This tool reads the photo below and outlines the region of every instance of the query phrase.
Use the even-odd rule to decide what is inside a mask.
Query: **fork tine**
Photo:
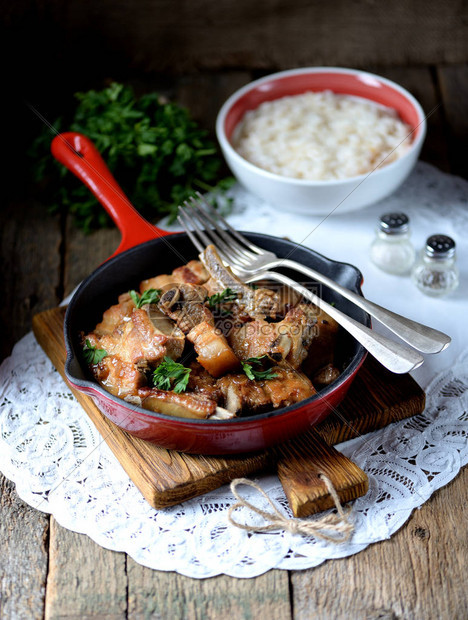
[[[233,235],[228,233],[227,230],[219,225],[217,219],[222,225],[227,225],[227,221],[218,214],[216,212],[206,200],[197,200],[192,197],[189,201],[190,206],[203,215],[218,232],[228,245],[231,248],[236,250],[245,257],[249,251],[245,246],[240,244]],[[202,196],[198,193],[199,196]]]
[[[206,247],[213,242],[205,235],[205,231],[200,229],[198,225],[194,220],[187,212],[186,210],[179,206],[179,212],[180,214],[177,219],[183,227],[191,240],[202,255]],[[216,248],[220,257],[225,264],[229,265],[230,261],[230,257],[218,247]],[[189,225],[194,229],[190,231]]]
[[[216,217],[219,222],[235,237],[240,242],[248,247],[252,251],[259,255],[264,254],[264,250],[252,243],[231,226],[208,202],[197,190],[196,194],[203,205],[212,215]]]
[[[193,227],[194,223],[194,217],[200,223],[203,228],[203,231],[206,237],[210,239],[210,243],[213,243],[216,247],[218,251],[223,257],[223,259],[233,264],[246,265],[248,264],[248,260],[234,256],[231,247],[225,243],[223,239],[212,229],[207,225],[207,221],[203,214],[189,206],[185,203],[190,211],[190,216]]]
[[[209,240],[204,241],[204,233],[198,229],[198,227],[193,220],[186,211],[179,207],[179,215],[177,219],[184,229],[192,242],[201,254],[203,252],[206,246],[210,244]],[[202,241],[200,242],[195,233],[197,233]],[[195,231],[190,230],[190,225]]]
[[[206,231],[208,228],[207,221],[215,228],[211,232],[215,242],[218,247],[223,247],[226,253],[230,255],[231,259],[237,260],[246,266],[251,262],[252,258],[251,253],[240,245],[233,237],[220,227],[216,221],[204,210],[196,200],[192,200],[184,203],[191,206],[190,207],[192,214],[196,215],[200,223],[202,223]]]

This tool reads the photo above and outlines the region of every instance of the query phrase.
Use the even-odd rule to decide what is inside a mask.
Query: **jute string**
[[[228,509],[228,521],[233,525],[249,532],[265,532],[282,529],[291,533],[317,537],[326,541],[339,544],[347,542],[354,531],[354,525],[348,520],[349,508],[344,509],[339,499],[338,495],[329,478],[324,474],[319,474],[334,501],[337,513],[330,513],[320,518],[312,520],[289,518],[280,512],[266,492],[256,483],[250,480],[243,478],[234,479],[231,483],[231,490],[238,501]],[[274,511],[270,513],[257,507],[238,494],[237,487],[242,484],[252,487],[264,496]],[[249,525],[235,520],[232,515],[236,510],[243,507],[248,508],[260,516],[267,522],[263,525]]]

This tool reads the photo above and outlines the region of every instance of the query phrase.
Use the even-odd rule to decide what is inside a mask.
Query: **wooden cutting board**
[[[185,454],[164,449],[126,433],[107,419],[96,406],[91,398],[76,390],[71,390],[137,487],[152,506],[158,509],[177,504],[215,489],[236,478],[252,476],[266,470],[277,471],[294,516],[303,517],[331,507],[333,502],[319,474],[324,473],[330,478],[342,502],[349,501],[365,494],[368,488],[367,476],[358,466],[334,449],[333,445],[422,412],[425,404],[425,394],[409,375],[396,375],[388,371],[372,358],[368,356],[345,399],[337,411],[329,415],[325,421],[296,439],[262,452],[222,457]],[[55,308],[36,315],[33,319],[33,330],[39,343],[64,379],[65,351],[63,336],[64,308]]]

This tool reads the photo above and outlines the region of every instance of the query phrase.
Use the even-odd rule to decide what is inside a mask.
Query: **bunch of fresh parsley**
[[[50,143],[57,131],[76,131],[84,134],[92,140],[121,186],[137,209],[148,219],[153,221],[165,215],[175,217],[179,205],[197,191],[224,191],[232,182],[231,178],[219,179],[221,162],[214,144],[190,116],[188,111],[174,103],[163,102],[157,94],[146,94],[137,99],[131,87],[114,83],[100,91],[93,90],[75,95],[76,105],[71,119],[58,118],[53,124],[54,131],[46,127],[34,142],[29,153],[34,158],[33,171],[35,180],[45,189],[45,197],[53,213],[62,207],[73,214],[76,224],[86,232],[108,225],[110,219],[86,187],[50,155]]]

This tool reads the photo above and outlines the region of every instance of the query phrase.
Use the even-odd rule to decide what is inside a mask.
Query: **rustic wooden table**
[[[466,587],[468,472],[466,467],[452,483],[435,494],[390,540],[372,545],[360,554],[345,559],[329,561],[315,569],[293,572],[274,570],[255,579],[241,580],[223,576],[199,581],[173,573],[156,572],[142,567],[125,554],[106,551],[84,536],[63,529],[54,518],[30,508],[19,499],[12,484],[1,476],[0,517],[0,616],[7,618],[220,618],[228,616],[245,619],[262,615],[271,619],[334,618],[466,618],[468,614]],[[116,248],[119,235],[112,229],[85,237],[74,229],[69,220],[46,215],[44,206],[29,200],[8,204],[0,214],[2,303],[0,307],[2,330],[0,358],[7,356],[16,340],[31,329],[31,315],[54,305]],[[429,131],[422,158],[444,169],[468,178],[468,114],[468,65],[402,68],[367,67],[404,85],[419,99],[429,115]],[[184,77],[168,85],[167,94],[186,104],[205,125],[211,127],[218,107],[228,94],[253,77],[241,70]]]

